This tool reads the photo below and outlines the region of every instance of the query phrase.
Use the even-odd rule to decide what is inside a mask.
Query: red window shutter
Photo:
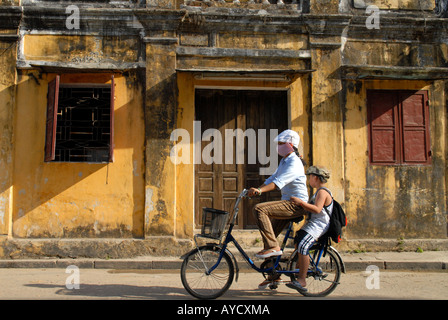
[[[111,87],[110,108],[110,132],[109,153],[109,162],[113,162],[114,160],[114,108],[115,92],[114,75],[112,75],[111,80]]]
[[[55,79],[49,83],[48,87],[47,100],[47,108],[46,131],[45,156],[45,162],[51,161],[55,159],[56,133],[57,119],[58,103],[59,89],[60,77],[58,74]]]
[[[401,109],[402,117],[402,128],[401,130],[403,146],[403,162],[410,164],[414,163],[425,164],[430,162],[429,127],[429,110],[427,102],[428,101],[426,92],[411,93],[405,92],[400,92]]]
[[[372,163],[385,164],[393,164],[397,163],[397,130],[396,130],[398,118],[397,111],[395,107],[396,103],[396,95],[394,92],[382,91],[378,90],[372,91],[367,92],[368,107],[369,111],[370,141],[370,159]]]

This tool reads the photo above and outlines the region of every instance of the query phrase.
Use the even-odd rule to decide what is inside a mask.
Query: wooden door
[[[216,129],[215,133],[220,132],[216,142],[214,137],[201,142],[201,155],[205,148],[205,154],[215,157],[213,162],[204,162],[202,156],[200,163],[195,165],[195,216],[196,226],[199,227],[202,221],[202,207],[210,207],[231,212],[236,198],[243,188],[261,185],[268,176],[259,176],[260,165],[258,155],[254,155],[254,148],[250,149],[248,143],[255,141],[249,137],[245,139],[243,161],[237,161],[237,145],[234,136],[226,135],[226,129],[234,130],[239,128],[245,133],[256,133],[257,148],[259,147],[258,138],[259,129],[266,129],[266,144],[265,149],[269,156],[269,141],[274,138],[269,136],[269,129],[277,129],[279,133],[287,128],[288,119],[287,112],[287,93],[283,91],[254,91],[197,89],[195,97],[196,111],[196,119],[201,125],[201,137],[207,136],[211,129]],[[251,208],[258,202],[280,199],[280,192],[273,192],[256,199],[245,200],[241,206],[236,228],[256,228]],[[232,157],[227,156],[230,149]],[[221,157],[218,156],[221,150]],[[218,141],[221,137],[223,141]]]

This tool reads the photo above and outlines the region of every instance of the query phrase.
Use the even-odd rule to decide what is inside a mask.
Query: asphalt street
[[[178,270],[132,270],[79,268],[71,269],[60,268],[33,269],[1,268],[0,273],[0,299],[5,300],[29,299],[36,300],[111,300],[122,299],[145,300],[196,300],[183,289]],[[351,271],[342,275],[341,282],[334,292],[324,299],[417,299],[448,300],[448,271],[396,271],[380,270],[372,282],[372,273],[367,271]],[[262,276],[254,272],[246,272],[239,275],[239,280],[233,283],[230,289],[222,298],[227,300],[281,300],[290,299],[306,301],[310,299],[283,285],[276,290],[259,290],[257,286],[262,280]]]

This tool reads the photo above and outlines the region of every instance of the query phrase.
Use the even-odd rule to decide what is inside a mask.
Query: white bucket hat
[[[300,138],[297,132],[293,131],[294,130],[287,129],[279,134],[274,140],[276,142],[281,142],[290,143],[296,148],[298,148],[300,142]]]

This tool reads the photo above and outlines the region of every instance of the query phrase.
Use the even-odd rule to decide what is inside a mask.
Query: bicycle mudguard
[[[197,247],[186,253],[179,258],[183,260],[190,254],[190,253],[196,250],[200,250],[203,248],[209,247],[213,249],[215,251],[221,251],[222,247],[217,244],[213,243],[206,243],[208,244],[198,247]],[[238,281],[239,273],[239,267],[236,259],[234,255],[226,248],[225,251],[230,257],[233,262],[234,267],[235,271],[235,281]]]
[[[226,253],[229,255],[233,262],[235,271],[235,278],[234,278],[236,282],[238,281],[239,271],[239,267],[236,259],[232,252],[230,251],[226,248],[225,250],[225,254]],[[209,246],[213,247],[213,250],[217,251],[221,251],[222,247],[220,245],[212,243],[209,243],[205,246]]]
[[[329,247],[336,255],[338,259],[341,266],[341,271],[344,273],[346,273],[346,270],[345,265],[340,254],[339,253],[333,246],[329,246]]]
[[[233,262],[235,271],[235,278],[234,278],[236,282],[238,281],[239,273],[239,267],[236,259],[232,252],[230,252],[226,247],[225,252],[226,253],[229,255]],[[216,244],[210,244],[214,247],[213,249],[217,251],[219,251],[223,248],[222,247]]]

